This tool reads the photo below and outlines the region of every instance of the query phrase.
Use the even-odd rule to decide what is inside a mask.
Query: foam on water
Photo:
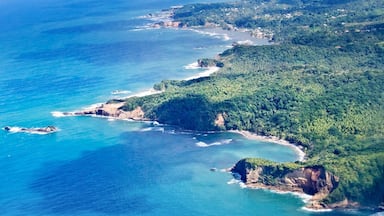
[[[334,210],[330,209],[313,209],[305,207],[300,208],[305,211],[312,212],[322,213],[323,212],[331,212]]]
[[[184,79],[185,80],[189,80],[196,79],[204,77],[207,77],[216,72],[219,70],[219,67],[206,67],[208,68],[204,68],[204,71],[199,73],[198,74]]]
[[[14,133],[21,132],[22,130],[22,128],[20,127],[15,127],[17,126],[13,127],[9,127],[9,130],[7,131]],[[1,129],[6,130],[7,130],[5,127]]]
[[[205,148],[206,147],[217,146],[229,144],[232,142],[232,139],[225,139],[227,140],[222,140],[208,144],[204,142],[200,141],[196,143],[196,146]]]
[[[230,180],[226,183],[230,185],[233,184],[237,184],[241,183],[241,180],[238,180],[234,178]]]
[[[228,34],[229,33],[221,32],[219,33],[214,31],[213,29],[213,31],[210,29],[190,29],[190,30],[203,35],[207,35],[214,38],[220,39],[226,41],[228,41],[232,39]],[[210,30],[212,31],[209,31]]]
[[[64,117],[68,116],[68,114],[60,111],[52,111],[51,114],[52,116],[57,118]]]
[[[183,67],[186,69],[189,70],[194,70],[201,69],[201,68],[198,64],[198,62],[194,62],[189,64]]]
[[[288,194],[293,195],[300,198],[304,203],[309,203],[313,197],[313,196],[307,194],[295,192],[283,191],[272,190],[268,190],[268,191],[278,194]]]
[[[110,93],[113,95],[123,95],[133,93],[131,91],[127,90],[115,90]]]
[[[101,106],[102,105],[104,104],[102,103],[96,103],[86,106],[82,107],[81,110],[92,110],[96,109],[96,108]]]

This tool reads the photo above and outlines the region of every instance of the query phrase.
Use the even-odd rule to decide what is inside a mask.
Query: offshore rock
[[[18,127],[6,126],[3,128],[5,131],[14,132],[21,132],[32,133],[45,134],[52,133],[58,131],[58,128],[54,126],[49,126],[38,128],[30,128]]]

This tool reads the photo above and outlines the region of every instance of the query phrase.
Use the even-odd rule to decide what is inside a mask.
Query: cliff
[[[293,163],[286,163],[282,164],[260,159],[242,159],[232,169],[231,171],[240,175],[241,180],[249,187],[254,188],[265,188],[280,191],[286,191],[304,193],[313,196],[308,206],[309,207],[314,209],[331,208],[336,206],[325,204],[323,201],[332,191],[338,187],[339,182],[339,178],[328,171],[324,167],[320,165],[306,166]],[[347,207],[348,202],[342,207]]]

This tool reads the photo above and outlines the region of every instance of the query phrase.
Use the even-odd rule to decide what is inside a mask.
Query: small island
[[[242,159],[232,169],[248,186],[306,193],[315,196],[308,207],[316,209],[329,208],[367,208],[381,210],[384,204],[384,70],[384,9],[384,1],[364,0],[324,1],[279,0],[269,1],[257,0],[230,3],[194,4],[170,9],[167,13],[171,21],[157,26],[181,28],[196,27],[218,27],[233,31],[245,31],[257,37],[268,38],[273,44],[262,46],[236,44],[213,59],[203,59],[198,62],[203,66],[219,66],[221,70],[209,76],[186,80],[165,80],[153,86],[160,93],[110,101],[92,110],[76,113],[82,115],[97,115],[140,120],[150,120],[198,131],[227,131],[232,130],[247,131],[263,136],[273,136],[298,146],[306,153],[306,160],[281,164],[261,159]]]
[[[58,128],[54,126],[50,126],[34,128],[16,127],[9,126],[5,126],[3,129],[6,131],[15,133],[20,132],[36,134],[46,134],[53,133],[58,131]]]

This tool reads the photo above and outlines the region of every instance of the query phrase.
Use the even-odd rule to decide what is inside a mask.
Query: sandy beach
[[[303,150],[296,145],[289,142],[285,140],[277,138],[278,137],[268,136],[262,136],[248,131],[238,130],[232,130],[228,132],[236,133],[240,134],[248,139],[261,141],[274,143],[276,144],[288,146],[294,149],[297,153],[299,157],[298,161],[304,161],[305,159],[305,154]]]
[[[220,68],[218,67],[207,67],[205,70],[195,75],[184,79],[184,80],[188,80],[197,79],[203,77],[207,77],[218,71],[219,71]],[[190,65],[186,67],[187,69],[197,69],[201,67],[193,68],[188,68],[187,67],[191,67]]]
[[[162,93],[164,91],[159,91],[152,88],[150,89],[149,89],[145,91],[140,92],[130,95],[129,95],[126,97],[125,96],[125,100],[127,98],[136,97],[142,97],[151,95],[156,94]]]

